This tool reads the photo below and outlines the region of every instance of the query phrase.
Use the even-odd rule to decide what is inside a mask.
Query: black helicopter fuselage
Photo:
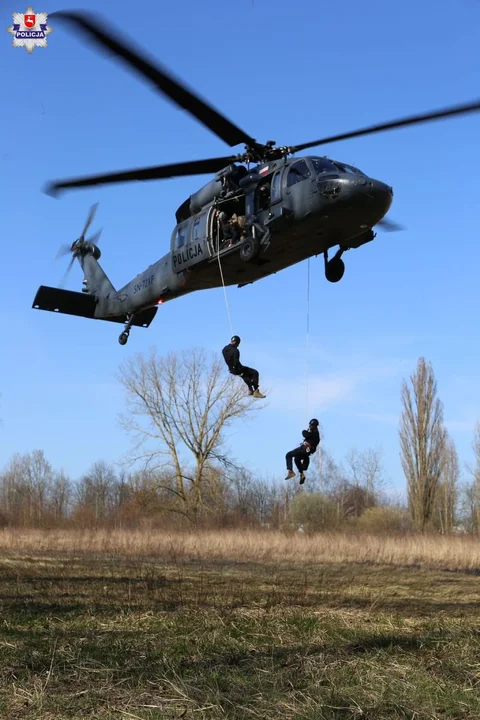
[[[83,294],[40,286],[33,304],[34,308],[126,323],[128,331],[120,336],[120,343],[125,343],[131,325],[149,325],[156,313],[159,305],[196,291],[235,285],[242,287],[318,254],[324,254],[326,278],[335,283],[343,276],[344,266],[339,256],[348,249],[359,247],[376,237],[372,229],[389,210],[393,197],[392,188],[351,166],[321,157],[310,156],[293,159],[283,159],[249,169],[242,165],[233,164],[218,172],[215,178],[189,197],[176,211],[177,224],[172,232],[170,251],[120,289],[116,290],[98,263],[101,253],[97,246],[83,240],[71,245],[85,274]],[[246,237],[233,245],[223,242],[219,214],[222,210],[227,218],[233,214],[245,218]],[[328,261],[328,251],[335,246],[339,248],[334,258]]]
[[[313,156],[276,161],[248,171],[241,166],[232,166],[226,170],[227,181],[234,176],[232,183],[240,186],[239,190],[222,198],[222,190],[227,183],[221,182],[222,173],[183,203],[177,211],[178,222],[172,234],[170,253],[160,260],[156,267],[163,267],[161,284],[170,289],[162,295],[162,301],[194,291],[232,285],[243,286],[338,246],[344,250],[358,247],[374,238],[372,228],[388,213],[393,197],[393,189],[384,183],[369,177],[355,167]],[[219,249],[219,228],[216,219],[218,210],[254,218],[260,229],[269,229],[269,245],[258,249],[257,254],[244,260],[241,254],[242,242]],[[152,301],[158,287],[143,290]],[[267,189],[267,200],[262,202],[262,187]],[[148,282],[143,273],[139,282]]]

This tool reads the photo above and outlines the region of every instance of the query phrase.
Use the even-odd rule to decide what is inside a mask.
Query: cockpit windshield
[[[342,172],[359,176],[366,177],[364,173],[357,168],[344,163],[339,162],[335,160],[331,160],[325,157],[319,157],[315,158],[309,158],[317,175],[335,172],[335,173]]]
[[[336,165],[343,171],[347,173],[353,174],[359,176],[366,177],[364,173],[357,168],[354,167],[346,164],[335,161]]]
[[[326,158],[311,158],[311,162],[314,170],[317,175],[320,175],[324,173],[329,173],[333,172],[338,173],[339,168],[331,161]]]

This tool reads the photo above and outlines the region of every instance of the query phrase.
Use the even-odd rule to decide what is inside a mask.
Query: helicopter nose
[[[383,202],[385,205],[385,212],[389,211],[393,200],[393,188],[386,184],[376,180],[373,184],[373,189],[378,198],[379,202]]]
[[[380,221],[388,213],[393,201],[393,188],[390,186],[378,180],[370,179],[363,188],[363,211],[368,217],[368,223],[372,226]]]
[[[357,175],[349,174],[340,177],[320,179],[317,181],[321,196],[328,198],[329,202],[338,203],[338,207],[347,208],[354,224],[360,223],[360,227],[373,227],[387,214],[393,201],[393,188],[385,183],[365,175]]]
[[[382,212],[382,216],[386,214],[390,208],[393,200],[393,188],[390,186],[380,181],[372,180],[369,192],[375,204],[378,208],[379,212]]]

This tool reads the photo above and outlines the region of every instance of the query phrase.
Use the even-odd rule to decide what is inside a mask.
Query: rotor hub
[[[246,145],[244,153],[238,156],[234,159],[239,162],[252,163],[250,162],[264,163],[269,161],[281,159],[293,153],[294,149],[289,146],[282,146],[276,147],[275,141],[269,139],[265,144],[255,143],[255,145]]]

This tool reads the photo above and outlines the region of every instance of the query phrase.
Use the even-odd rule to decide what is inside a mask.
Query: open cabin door
[[[208,247],[210,257],[217,256],[220,239],[220,224],[218,218],[218,211],[216,207],[212,206],[207,210],[207,220],[206,227],[207,225]]]
[[[245,215],[246,209],[245,195],[238,195],[218,201],[215,206],[211,206],[207,212],[207,220],[208,246],[210,257],[221,255],[232,250],[246,234],[245,228]],[[231,221],[236,229],[237,239],[234,238],[232,243],[232,235],[224,236],[219,216],[222,211],[224,214],[224,224]]]

